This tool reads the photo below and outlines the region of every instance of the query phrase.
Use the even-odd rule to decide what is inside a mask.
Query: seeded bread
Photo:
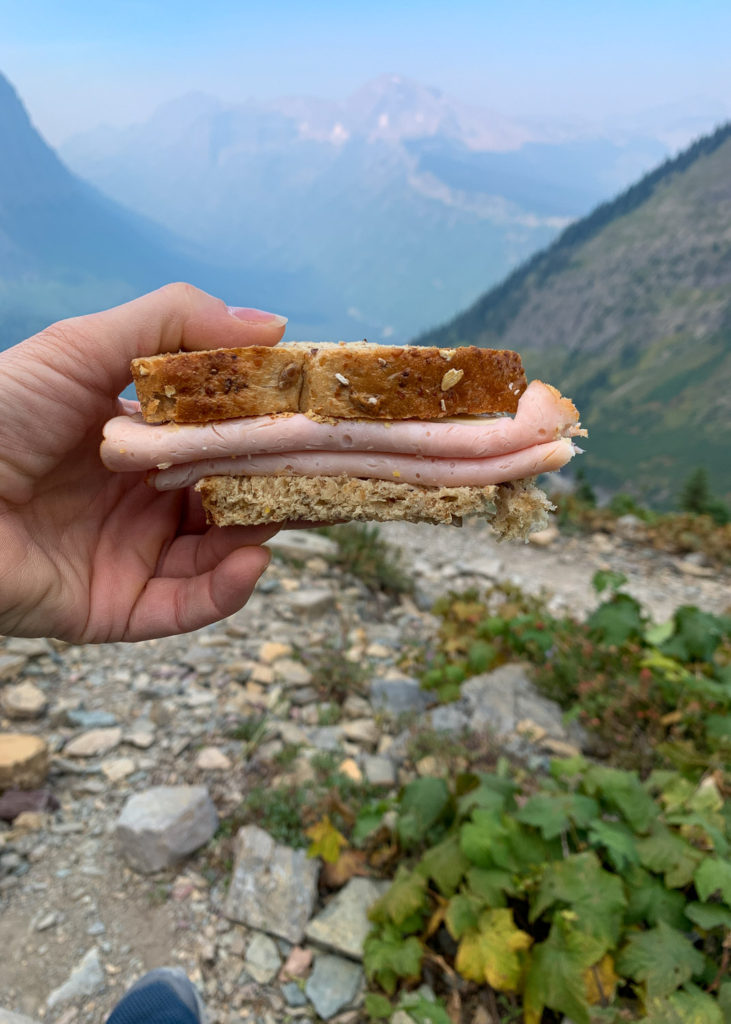
[[[259,346],[153,356],[134,360],[131,368],[145,421],[189,423],[277,413],[304,412],[316,418],[375,419],[435,419],[458,415],[514,413],[527,383],[520,358],[515,352],[466,346],[455,349],[384,346],[364,343],[330,344],[285,343],[270,347]]]
[[[209,523],[220,526],[243,525],[294,520],[325,522],[350,520],[373,521],[400,520],[438,524],[459,524],[463,516],[475,515],[490,520],[495,531],[503,538],[525,538],[533,530],[542,528],[547,523],[547,513],[552,507],[545,495],[528,480],[483,487],[420,487],[391,481],[320,476],[316,477],[277,476],[269,477],[237,477],[215,476],[202,479],[195,487],[201,494]]]

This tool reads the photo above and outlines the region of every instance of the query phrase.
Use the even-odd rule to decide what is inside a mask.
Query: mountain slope
[[[293,300],[298,284],[290,275],[246,267],[236,271],[200,260],[189,246],[161,227],[121,207],[72,174],[37,133],[10,83],[0,74],[0,316],[0,348],[4,348],[52,320],[122,301],[172,280],[185,279],[228,298],[231,302],[271,305],[286,287]]]
[[[622,488],[660,503],[671,503],[687,473],[699,464],[708,467],[717,490],[727,499],[731,496],[731,461],[727,452],[731,423],[731,125],[726,125],[662,166],[619,197],[568,228],[552,246],[537,255],[452,322],[419,338],[420,343],[447,345],[463,343],[514,348],[523,353],[529,375],[549,378],[577,401],[591,436],[583,466],[590,479],[611,489]]]

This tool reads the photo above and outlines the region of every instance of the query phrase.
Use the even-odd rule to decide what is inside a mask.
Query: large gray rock
[[[105,973],[100,960],[98,948],[92,948],[74,969],[66,982],[51,992],[47,1000],[46,1009],[49,1010],[63,1006],[73,1001],[80,1001],[102,990],[105,986]]]
[[[389,886],[389,882],[380,882],[365,878],[352,878],[330,901],[322,912],[309,923],[306,929],[306,937],[313,942],[357,960],[362,960],[364,941],[372,926],[367,916],[368,910]]]
[[[371,684],[370,691],[370,700],[375,709],[382,710],[394,715],[406,712],[421,712],[435,699],[420,688],[418,680],[405,676],[397,679],[374,679]]]
[[[256,826],[250,825],[240,829],[236,837],[234,869],[224,909],[225,916],[232,920],[286,939],[297,945],[302,939],[315,902],[318,872],[318,864],[301,850],[294,850],[276,843],[268,833]]]
[[[157,786],[132,796],[127,800],[117,821],[115,829],[117,841],[126,860],[137,872],[150,873],[167,868],[203,845],[211,839],[218,825],[217,813],[205,786]]]
[[[514,733],[518,724],[527,720],[544,730],[549,737],[564,741],[572,741],[581,745],[585,738],[582,729],[576,725],[564,726],[563,712],[557,703],[541,695],[531,680],[526,666],[512,662],[490,672],[473,677],[463,684],[461,700],[457,706],[467,715],[471,728],[475,730],[487,729],[499,737]]]
[[[334,1016],[340,1010],[348,1006],[355,1000],[363,980],[363,973],[361,968],[351,961],[337,956],[328,954],[317,958],[313,971],[305,985],[305,992],[320,1018],[327,1020]]]

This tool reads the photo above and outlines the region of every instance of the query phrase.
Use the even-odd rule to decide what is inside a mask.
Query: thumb
[[[120,393],[131,381],[130,362],[134,358],[185,349],[189,350],[256,345],[274,345],[282,338],[287,321],[285,317],[249,308],[229,307],[222,301],[188,284],[175,283],[106,311],[64,321],[37,336],[30,343],[55,346],[53,361],[57,366],[68,363],[69,376],[83,386],[111,397]]]

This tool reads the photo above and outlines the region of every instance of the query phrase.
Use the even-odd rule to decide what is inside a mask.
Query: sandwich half
[[[210,523],[225,525],[288,521],[404,520],[456,524],[467,514],[487,518],[501,537],[523,537],[545,525],[550,503],[533,481],[537,475],[559,469],[575,455],[574,437],[584,436],[574,404],[549,385],[537,381],[527,384],[520,357],[515,352],[467,347],[452,349],[348,343],[328,344],[284,343],[271,347],[257,346],[155,356],[134,360],[132,367],[141,413],[118,417],[106,424],[101,452],[106,466],[117,471],[148,470],[151,485],[161,490],[197,485]]]

